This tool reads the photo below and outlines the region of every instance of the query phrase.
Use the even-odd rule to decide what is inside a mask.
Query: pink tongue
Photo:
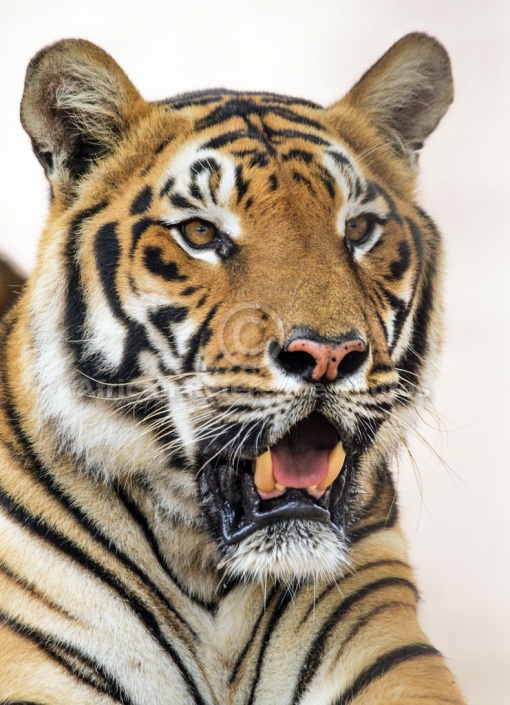
[[[276,481],[286,487],[305,488],[319,484],[326,476],[328,469],[328,460],[329,454],[338,441],[336,432],[326,419],[315,411],[313,414],[300,422],[278,443],[270,449],[273,462],[273,474]]]

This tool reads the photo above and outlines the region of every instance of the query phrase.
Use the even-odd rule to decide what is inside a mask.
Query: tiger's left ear
[[[113,59],[99,47],[85,40],[69,39],[60,41],[43,49],[33,58],[28,66],[21,108],[21,119],[23,126],[31,138],[34,151],[44,168],[53,188],[65,196],[72,194],[75,185],[94,164],[112,151],[138,115],[146,109],[147,105],[126,75]]]
[[[447,110],[453,99],[453,84],[450,61],[447,52],[437,40],[423,33],[413,33],[405,36],[391,47],[376,64],[372,66],[338,105],[347,105],[364,112],[391,143],[396,152],[405,154],[413,160],[412,154],[421,148],[424,141],[435,128]],[[335,105],[328,110],[335,110]]]

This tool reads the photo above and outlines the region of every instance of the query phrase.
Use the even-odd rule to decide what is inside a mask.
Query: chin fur
[[[272,524],[254,533],[234,546],[228,546],[224,560],[219,567],[226,570],[227,574],[233,577],[264,582],[275,580],[287,582],[316,582],[341,576],[349,564],[345,541],[341,535],[334,527],[314,522],[295,520]]]

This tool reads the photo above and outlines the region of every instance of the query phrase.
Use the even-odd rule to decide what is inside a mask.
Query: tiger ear
[[[450,61],[447,52],[437,40],[423,33],[413,33],[405,36],[393,45],[381,59],[369,69],[341,102],[364,112],[390,141],[397,152],[406,154],[412,158],[412,153],[420,149],[424,141],[435,128],[447,110],[453,99],[453,84]]]
[[[75,182],[96,162],[108,154],[117,144],[130,121],[134,119],[146,103],[123,71],[109,55],[97,46],[85,40],[68,39],[60,41],[41,50],[31,61],[27,70],[24,92],[21,105],[21,123],[31,139],[34,150],[52,184],[65,193],[71,191]]]

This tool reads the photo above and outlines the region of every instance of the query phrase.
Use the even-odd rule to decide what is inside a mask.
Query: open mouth
[[[276,522],[291,520],[315,521],[338,526],[342,523],[343,505],[342,499],[345,493],[352,464],[352,454],[346,452],[337,432],[327,419],[318,412],[314,412],[294,426],[275,444],[255,459],[240,460],[235,466],[225,458],[216,458],[205,466],[201,480],[202,501],[212,532],[223,544],[233,545],[258,530]]]

